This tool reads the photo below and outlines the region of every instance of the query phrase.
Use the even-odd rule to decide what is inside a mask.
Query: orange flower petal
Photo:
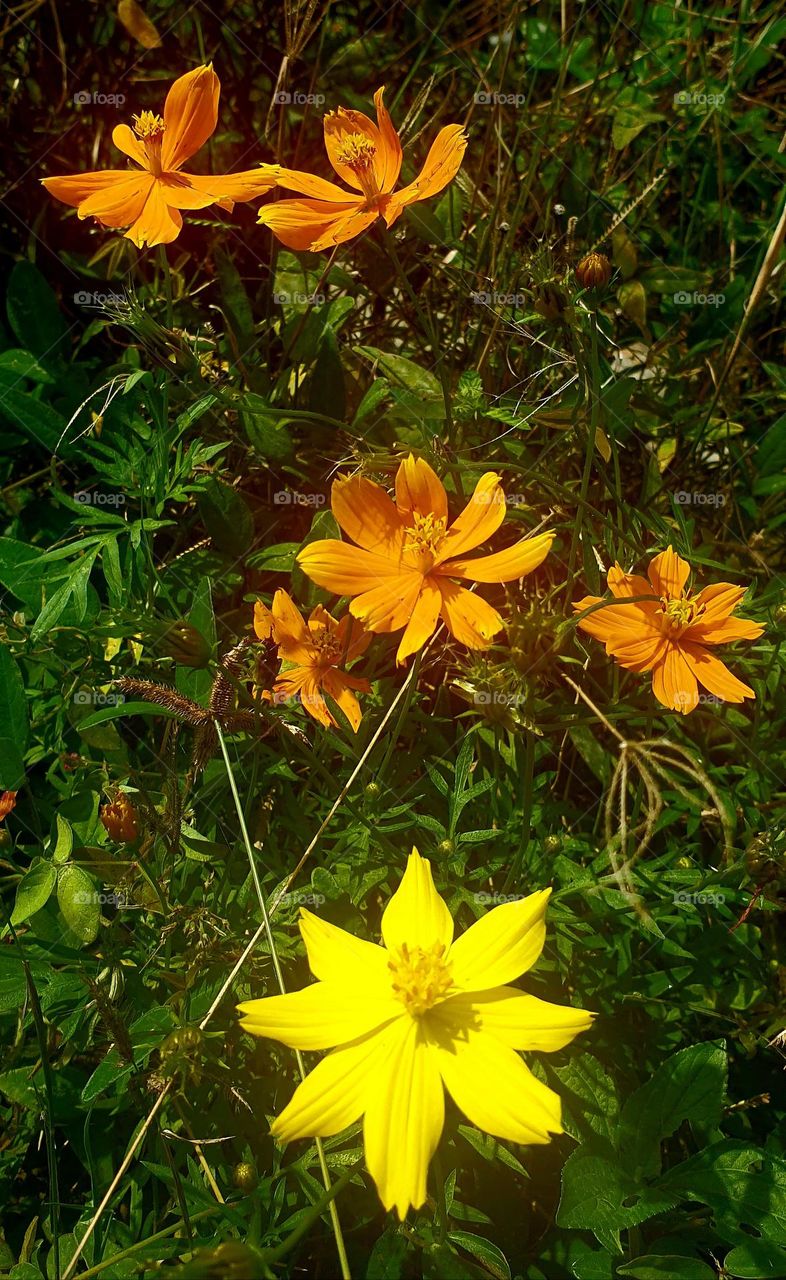
[[[703,617],[701,621],[686,629],[681,636],[681,642],[685,641],[711,645],[728,643],[739,640],[755,640],[766,630],[763,626],[751,620],[734,618],[726,618],[708,625]]]
[[[219,79],[210,64],[198,67],[176,80],[169,90],[164,107],[164,131],[161,151],[162,165],[165,170],[177,169],[201,147],[213,133],[216,128],[220,90]]]
[[[271,640],[274,636],[275,624],[272,612],[261,600],[256,600],[254,608],[254,628],[257,638],[263,641]]]
[[[361,708],[355,695],[352,691],[345,675],[335,669],[325,671],[322,681],[322,686],[325,691],[335,702],[344,714],[355,734],[359,727],[362,716]]]
[[[336,112],[327,112],[323,119],[324,140],[329,160],[334,170],[352,190],[363,191],[363,185],[354,170],[339,159],[348,137],[354,134],[360,134],[370,142],[374,149],[371,165],[378,189],[382,190],[380,179],[384,176],[387,165],[387,151],[378,127],[365,114],[351,109],[339,108]]]
[[[41,180],[42,184],[50,195],[69,206],[76,207],[94,195],[129,179],[131,175],[127,169],[88,172],[81,174],[48,177]]]
[[[442,598],[439,588],[429,578],[425,578],[415,606],[400,642],[396,657],[397,664],[403,663],[407,657],[421,649],[433,633],[436,627],[442,606]]]
[[[654,607],[651,612],[647,604],[613,604],[609,603],[586,617],[577,621],[577,627],[597,639],[612,644],[616,642],[630,642],[638,636],[660,636],[661,632],[654,620]],[[578,613],[603,601],[603,597],[587,596],[574,604],[573,608]]]
[[[324,539],[310,543],[299,552],[297,561],[312,581],[337,595],[355,595],[379,587],[381,578],[395,584],[399,576],[396,567],[385,557],[333,539]]]
[[[648,577],[655,594],[660,597],[681,598],[686,583],[690,574],[690,565],[669,547],[652,560],[648,568]]]
[[[277,170],[277,185],[317,200],[332,203],[346,203],[350,198],[350,194],[336,184],[320,177],[303,171],[298,171],[276,166],[270,166]]]
[[[495,635],[503,629],[503,621],[499,614],[482,598],[466,589],[444,578],[437,579],[442,599],[441,617],[456,640],[470,648],[477,649],[487,648]]]
[[[260,225],[266,225],[285,246],[298,251],[308,250],[342,220],[348,212],[361,210],[363,202],[359,201],[331,204],[324,201],[301,199],[279,201],[265,205],[259,212],[258,221]]]
[[[377,552],[398,560],[402,552],[404,535],[404,525],[395,504],[382,487],[360,474],[334,480],[331,495],[331,507],[333,515],[344,532],[361,547],[372,552]]]
[[[378,129],[381,138],[384,162],[379,171],[379,184],[381,192],[388,193],[392,191],[399,177],[402,160],[402,150],[399,136],[393,125],[389,114],[383,102],[384,85],[374,95]]]
[[[177,210],[169,207],[163,197],[161,184],[152,179],[150,189],[141,212],[125,235],[140,249],[146,242],[150,247],[164,243],[168,243],[176,239],[182,227],[182,216]]]
[[[698,690],[696,678],[678,646],[672,643],[668,645],[662,658],[653,671],[653,694],[662,705],[686,715],[698,705]]]
[[[619,665],[627,669],[641,672],[653,669],[663,658],[668,642],[667,638],[658,632],[653,634],[643,634],[632,640],[627,636],[608,640],[607,651]]]
[[[429,514],[447,520],[448,514],[447,495],[440,479],[425,460],[410,455],[400,464],[395,481],[396,504],[401,515],[407,517],[414,513],[424,516]]]
[[[216,203],[230,213],[236,202],[245,202],[263,195],[275,186],[275,182],[269,175],[257,170],[243,171],[226,175],[196,175],[180,170],[163,174],[160,180],[165,188],[165,197],[168,204],[178,209],[200,208]]]
[[[685,643],[681,639],[681,644],[684,660],[695,677],[711,694],[728,702],[741,703],[746,698],[755,698],[755,691],[741,681],[713,654],[703,649],[700,645]]]
[[[317,677],[312,674],[302,683],[300,690],[300,701],[305,711],[316,721],[326,727],[337,727],[337,722],[328,707],[320,691],[320,682]]]
[[[274,623],[274,638],[286,657],[292,660],[307,662],[309,656],[313,659],[313,645],[309,631],[301,614],[287,593],[279,588],[275,593],[272,605],[272,615]],[[293,650],[304,651],[305,657],[296,657]]]
[[[555,535],[548,532],[530,539],[526,539],[506,549],[488,556],[472,559],[451,560],[440,565],[437,572],[444,575],[466,579],[481,583],[500,583],[512,581],[522,577],[533,571],[545,559]]]
[[[334,220],[326,227],[322,234],[313,241],[310,247],[312,253],[330,249],[357,237],[370,227],[379,218],[379,213],[375,208],[367,209],[361,207],[351,209]]]
[[[150,169],[147,152],[143,143],[128,124],[119,124],[113,129],[112,139],[115,146],[125,154],[146,170]]]
[[[345,614],[337,625],[335,634],[343,652],[346,656],[345,660],[348,665],[364,653],[370,644],[372,637],[350,614]]]
[[[106,227],[126,227],[135,222],[141,215],[151,192],[155,179],[148,172],[137,171],[125,175],[124,179],[94,194],[80,204],[78,211],[79,218],[95,217]]]
[[[729,616],[740,602],[745,594],[746,588],[722,582],[705,587],[695,596],[696,605],[703,607],[702,622],[715,624]]]
[[[651,584],[644,576],[624,573],[620,566],[617,564],[608,570],[607,579],[609,589],[615,597],[620,598],[643,596],[653,596],[653,589]],[[653,600],[653,610],[659,607],[659,602]]]
[[[424,200],[442,191],[456,175],[461,164],[467,144],[467,138],[462,125],[450,125],[441,129],[430,149],[423,168],[415,180],[394,194],[385,209],[383,215],[388,226],[393,225],[405,207],[417,201]]]
[[[473,549],[493,536],[503,521],[506,513],[506,503],[498,475],[492,471],[481,476],[467,505],[451,526],[439,548],[438,563]]]
[[[407,625],[416,606],[423,583],[423,576],[415,570],[388,578],[381,584],[359,595],[350,605],[350,611],[356,618],[360,619],[369,630],[381,633],[387,633],[398,630]]]

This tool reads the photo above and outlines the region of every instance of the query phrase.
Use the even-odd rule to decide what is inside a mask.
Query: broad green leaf
[[[43,275],[34,264],[24,259],[15,264],[9,277],[7,295],[7,313],[10,326],[21,346],[40,359],[55,360],[63,354],[67,332],[66,323],[61,313],[54,293]]]
[[[729,1138],[706,1148],[690,1159],[678,1165],[665,1174],[659,1185],[669,1194],[678,1194],[682,1199],[699,1201],[712,1208],[717,1228],[730,1243],[751,1244],[750,1229],[757,1231],[762,1243],[786,1249],[786,1159],[767,1152],[753,1143]]]
[[[67,925],[84,945],[90,945],[98,935],[101,909],[99,897],[94,881],[80,866],[70,863],[60,869],[57,879],[57,895],[58,905]]]
[[[54,888],[57,878],[57,873],[53,863],[41,860],[32,865],[17,886],[15,901],[10,923],[17,925],[25,922],[46,904]]]
[[[19,790],[24,780],[25,772],[23,757],[27,747],[29,734],[28,715],[23,681],[17,664],[9,649],[0,642],[0,790]]]
[[[722,1042],[706,1042],[687,1047],[666,1060],[649,1081],[633,1094],[623,1109],[619,1140],[619,1146],[625,1167],[636,1177],[656,1175],[660,1170],[660,1144],[686,1120],[702,1126],[717,1126],[721,1117],[727,1083],[727,1064],[725,1047]]]
[[[635,1226],[653,1216],[672,1208],[676,1202],[676,1193],[641,1185],[624,1172],[618,1161],[585,1153],[580,1149],[570,1156],[563,1169],[562,1180],[562,1194],[556,1220],[559,1226],[592,1231],[600,1242],[609,1252],[621,1253],[620,1231]]]
[[[617,1269],[617,1275],[631,1277],[635,1280],[676,1280],[677,1276],[681,1280],[717,1280],[717,1272],[700,1259],[671,1255],[644,1255]]]

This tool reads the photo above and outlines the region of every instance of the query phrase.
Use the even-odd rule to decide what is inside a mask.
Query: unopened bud
[[[612,269],[609,259],[601,253],[593,252],[585,256],[578,264],[575,269],[575,276],[581,286],[587,289],[595,289],[604,288],[608,283],[611,277]]]
[[[137,811],[126,795],[122,792],[116,799],[102,806],[99,814],[100,820],[110,838],[118,843],[130,843],[136,840],[139,832]]]
[[[5,791],[0,794],[0,822],[2,822],[6,817],[15,807],[17,792],[13,791]]]

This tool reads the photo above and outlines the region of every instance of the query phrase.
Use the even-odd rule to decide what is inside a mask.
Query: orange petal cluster
[[[580,613],[593,606],[604,605],[578,621],[580,629],[605,643],[607,653],[623,668],[639,672],[652,671],[652,690],[661,705],[686,715],[699,704],[699,684],[717,698],[737,704],[755,696],[754,691],[732,674],[713,652],[715,646],[739,640],[756,640],[765,628],[754,622],[732,616],[746,589],[723,582],[707,586],[694,595],[685,589],[692,568],[670,547],[650,561],[647,578],[623,572],[618,563],[609,571],[607,581],[611,594],[618,603],[603,605],[603,597],[587,595],[573,606]]]
[[[324,119],[324,141],[331,167],[350,190],[312,174],[281,167],[269,166],[275,183],[304,197],[268,204],[259,213],[259,223],[268,226],[282,243],[295,250],[324,251],[356,237],[381,216],[390,228],[408,205],[438,194],[453,180],[462,162],[467,140],[463,127],[457,124],[442,127],[432,145],[416,180],[395,191],[402,164],[401,142],[383,102],[384,86],[375,93],[376,124],[364,113],[343,108],[327,113]]]
[[[107,228],[128,228],[125,234],[138,248],[175,241],[182,227],[181,210],[196,210],[215,203],[230,213],[236,202],[249,201],[275,186],[275,165],[228,175],[199,175],[186,172],[182,167],[201,147],[216,129],[220,83],[210,64],[196,68],[175,81],[166,97],[163,118],[146,111],[134,117],[134,128],[122,123],[113,130],[113,143],[139,167],[106,170],[42,179],[44,187],[57,199],[77,209],[80,218],[92,217]]]
[[[307,624],[286,592],[278,589],[270,609],[260,601],[255,604],[254,626],[258,639],[275,641],[283,664],[270,697],[274,700],[299,697],[305,710],[321,725],[335,727],[337,723],[322,694],[327,693],[340,709],[356,733],[361,720],[361,711],[355,692],[370,692],[370,685],[367,680],[348,673],[344,668],[365,652],[372,637],[347,614],[338,622],[320,605],[311,612]]]
[[[485,649],[504,625],[499,613],[482,598],[459,584],[462,579],[477,583],[501,583],[517,580],[534,570],[546,556],[555,534],[547,532],[485,557],[467,558],[467,554],[492,537],[505,519],[506,505],[498,474],[490,471],[481,477],[464,511],[450,523],[447,494],[438,476],[425,461],[410,455],[400,464],[395,481],[395,501],[383,488],[361,475],[336,480],[332,487],[332,512],[340,527],[356,546],[333,538],[312,542],[299,553],[298,561],[308,576],[318,585],[338,595],[353,596],[349,611],[371,631],[386,633],[404,630],[396,655],[399,664],[422,647],[435,630],[440,617],[456,640],[473,649]]]

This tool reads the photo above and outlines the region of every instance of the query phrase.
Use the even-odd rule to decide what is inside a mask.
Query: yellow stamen
[[[164,132],[165,128],[164,120],[161,116],[149,111],[144,111],[141,113],[133,116],[133,127],[138,137],[145,139],[156,139]]]
[[[359,174],[369,168],[376,152],[373,142],[362,133],[356,132],[344,136],[342,145],[336,155],[338,162],[348,166],[355,172]]]
[[[418,946],[410,948],[405,943],[389,961],[388,966],[392,976],[392,988],[397,999],[401,1001],[412,1016],[418,1017],[446,997],[452,985],[451,966],[444,961],[444,944],[436,943],[427,950]]]
[[[421,552],[429,552],[434,553],[445,534],[447,521],[445,517],[436,517],[432,512],[425,515],[413,512],[413,524],[405,529],[406,544]]]
[[[311,631],[311,640],[318,652],[318,661],[334,664],[342,657],[342,648],[335,635],[325,628],[321,628]]]
[[[695,622],[704,610],[704,606],[698,606],[694,600],[683,598],[668,599],[664,597],[662,601],[662,613],[667,633],[678,633]]]

